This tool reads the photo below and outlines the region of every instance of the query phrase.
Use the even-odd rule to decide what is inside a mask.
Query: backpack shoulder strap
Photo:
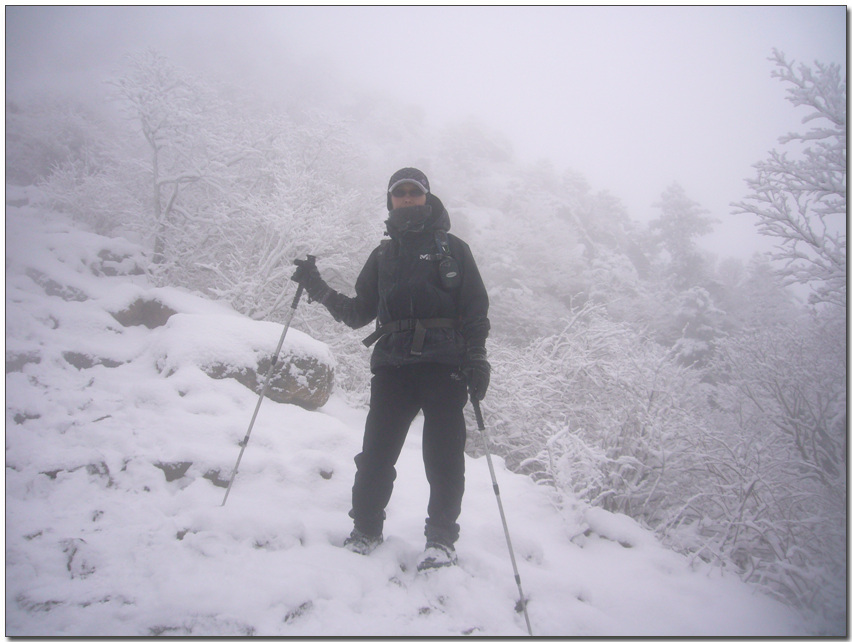
[[[439,253],[447,257],[452,257],[451,253],[449,243],[447,231],[442,229],[437,229],[435,232],[435,238]]]
[[[446,290],[454,290],[460,286],[462,277],[459,262],[452,255],[450,248],[448,234],[446,230],[435,230],[435,237],[439,252],[436,256],[439,261],[438,269],[442,285]]]
[[[389,239],[382,239],[379,244],[377,256],[380,263],[387,253],[391,240]]]

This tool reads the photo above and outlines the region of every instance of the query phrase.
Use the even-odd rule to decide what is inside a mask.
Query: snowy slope
[[[398,482],[386,523],[386,543],[367,559],[338,548],[352,525],[346,513],[365,414],[335,396],[318,412],[265,400],[226,507],[220,479],[230,474],[257,397],[234,380],[211,380],[197,367],[200,352],[226,350],[236,359],[244,345],[265,344],[273,352],[281,326],[246,321],[226,306],[174,289],[157,290],[183,312],[160,328],[122,327],[109,313],[150,287],[141,276],[95,275],[104,250],[131,256],[139,251],[124,240],[99,237],[28,206],[7,207],[6,352],[28,357],[6,374],[6,634],[48,636],[224,635],[525,636],[524,618],[515,610],[518,595],[485,460],[468,459],[467,487],[458,546],[461,567],[420,577],[412,570],[423,545],[422,530],[428,491],[420,457],[420,419],[413,427],[400,461]],[[774,636],[808,634],[796,614],[737,581],[701,567],[693,569],[628,518],[581,505],[558,514],[543,489],[494,460],[535,635],[560,636]],[[298,331],[298,314],[288,336],[286,351],[321,353],[325,346]],[[69,363],[66,353],[89,355],[89,364]]]

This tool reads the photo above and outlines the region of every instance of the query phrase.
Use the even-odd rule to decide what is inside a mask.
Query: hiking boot
[[[436,542],[427,542],[426,548],[424,552],[421,556],[417,566],[417,570],[421,571],[452,566],[457,565],[458,559],[453,545]]]
[[[381,534],[377,535],[369,535],[360,531],[357,528],[352,530],[351,534],[344,542],[343,547],[355,553],[362,555],[368,555],[378,546],[383,542],[383,537]]]

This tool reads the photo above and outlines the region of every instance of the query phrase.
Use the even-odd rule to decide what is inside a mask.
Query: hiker
[[[491,377],[484,344],[489,333],[488,296],[468,244],[448,232],[451,220],[442,202],[431,192],[427,176],[415,168],[403,168],[392,175],[387,192],[387,236],[370,255],[356,281],[354,298],[330,289],[313,263],[300,259],[293,280],[304,286],[311,299],[321,302],[336,320],[356,329],[376,320],[377,330],[363,341],[368,346],[376,342],[371,358],[371,397],[361,452],[355,458],[356,468],[350,514],[355,526],[343,546],[365,556],[383,541],[383,525],[396,474],[395,466],[411,423],[419,411],[424,411],[423,456],[430,493],[425,530],[426,548],[418,563],[418,570],[457,564],[454,544],[459,536],[458,520],[464,488],[466,430],[463,412],[469,393],[483,400]]]

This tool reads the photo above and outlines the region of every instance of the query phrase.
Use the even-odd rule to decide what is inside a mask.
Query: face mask
[[[386,224],[389,230],[399,233],[403,233],[409,231],[420,231],[431,213],[431,207],[428,205],[416,206],[398,208],[391,211],[387,220]]]

